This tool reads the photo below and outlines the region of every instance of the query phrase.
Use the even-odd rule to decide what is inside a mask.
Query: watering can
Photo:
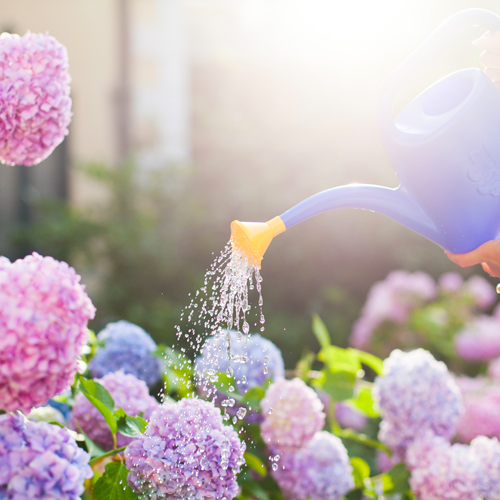
[[[432,56],[463,28],[478,25],[491,31],[500,30],[500,17],[489,11],[481,9],[469,9],[457,13],[442,23],[427,40],[398,67],[389,78],[380,99],[379,118],[381,141],[401,183],[397,188],[363,184],[350,184],[329,189],[311,196],[277,217],[263,223],[232,221],[231,236],[234,248],[247,255],[251,263],[259,267],[265,251],[274,237],[289,228],[313,216],[330,210],[344,208],[360,208],[381,213],[441,246],[444,250],[454,253],[468,253],[487,241],[500,237],[500,92],[483,71],[473,68],[457,71],[439,80],[420,94],[393,120],[392,113],[394,100],[402,86],[421,70]]]

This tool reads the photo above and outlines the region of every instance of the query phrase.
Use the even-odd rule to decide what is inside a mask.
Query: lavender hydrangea
[[[344,497],[346,493],[354,487],[354,483],[352,475],[353,471],[345,448],[340,439],[324,430],[315,434],[309,442],[295,454],[283,454],[276,463],[277,467],[272,474],[288,500],[338,500]]]
[[[261,407],[264,418],[261,427],[261,435],[266,445],[284,453],[294,453],[307,444],[314,435],[323,428],[325,420],[325,414],[323,410],[323,405],[318,395],[298,377],[292,380],[280,379],[269,386],[261,403]]]
[[[158,498],[203,500],[207,499],[220,500],[232,500],[238,493],[239,489],[236,478],[244,462],[243,455],[245,447],[232,427],[224,425],[220,411],[213,403],[197,399],[183,399],[176,403],[164,404],[154,411],[144,435],[130,443],[125,451],[126,466],[130,472],[128,479],[130,486],[144,499],[153,500]]]
[[[5,258],[0,264],[0,409],[11,411],[20,410],[28,413],[33,406],[45,405],[50,398],[62,392],[73,382],[77,367],[77,359],[86,343],[88,334],[87,323],[94,317],[95,309],[80,282],[80,276],[66,263],[57,261],[51,257],[43,257],[35,253],[11,263]]]
[[[121,407],[126,411],[128,415],[135,416],[143,412],[143,417],[148,420],[153,411],[160,404],[149,393],[148,388],[144,381],[138,379],[132,375],[119,371],[110,373],[95,381],[105,387],[114,400],[116,408]],[[76,396],[69,424],[70,428],[78,431],[79,427],[99,446],[105,450],[112,449],[113,445],[112,435],[106,422],[101,414],[88,400],[84,394],[80,393]],[[117,446],[121,447],[126,445],[133,439],[117,433]]]
[[[485,490],[483,466],[474,448],[467,445],[459,444],[451,445],[445,438],[428,433],[424,433],[409,446],[406,457],[406,463],[411,473],[410,484],[416,498],[424,500],[479,500],[483,498],[482,494]]]
[[[93,473],[88,463],[90,456],[78,446],[67,430],[44,422],[29,422],[19,415],[6,414],[0,416],[0,499],[5,500],[46,500],[50,499],[65,500],[79,500],[84,491],[84,480],[92,477]]]
[[[68,57],[66,48],[55,39],[47,34],[33,34],[29,32],[21,38],[18,34],[1,33],[0,38],[0,161],[9,165],[34,165],[45,159],[68,133],[68,128],[71,118],[70,77],[68,73]]]
[[[383,376],[377,377],[374,384],[374,397],[379,406],[382,418],[379,434],[379,439],[393,450],[403,456],[407,447],[417,434],[429,430],[439,436],[449,439],[455,434],[459,418],[463,408],[460,391],[444,363],[436,361],[428,351],[419,349],[409,352],[394,350],[384,362]]]
[[[500,444],[497,438],[488,438],[484,436],[478,436],[471,443],[471,448],[475,451],[478,458],[481,463],[483,471],[482,476],[483,480],[482,485],[482,494],[486,500],[496,500],[500,499]]]
[[[473,361],[487,361],[500,355],[500,318],[493,316],[478,316],[468,323],[454,338],[455,349],[460,357],[466,360]]]
[[[195,378],[200,392],[206,396],[212,394],[213,388],[209,381],[210,375],[219,372],[226,372],[230,365],[234,372],[234,379],[239,390],[243,393],[248,389],[263,384],[267,378],[274,380],[284,377],[284,362],[280,350],[270,341],[257,334],[253,334],[248,336],[239,334],[235,331],[230,331],[231,364],[229,360],[225,333],[208,337],[199,356],[195,359]]]
[[[89,365],[89,369],[94,377],[102,377],[108,373],[121,370],[145,381],[148,386],[152,387],[162,378],[163,368],[162,361],[151,353],[157,349],[156,344],[147,332],[140,327],[127,321],[122,320],[107,325],[97,336],[97,340],[104,343],[104,347],[99,349]]]

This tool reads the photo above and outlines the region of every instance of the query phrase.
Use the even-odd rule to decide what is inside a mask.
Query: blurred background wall
[[[464,8],[481,7],[500,13],[500,3],[495,0],[351,0],[15,0],[0,0],[0,30],[23,34],[27,31],[50,33],[68,48],[72,79],[73,119],[68,138],[45,163],[32,168],[0,166],[0,252],[14,259],[34,250],[67,260],[76,267],[99,311],[93,327],[99,330],[107,321],[124,318],[141,324],[160,341],[170,342],[181,307],[187,304],[187,295],[201,284],[204,272],[229,238],[229,225],[232,219],[265,221],[320,190],[351,182],[376,183],[394,187],[399,184],[377,136],[376,108],[386,78],[446,17]],[[319,312],[340,344],[345,344],[353,320],[357,317],[370,286],[393,269],[423,270],[435,276],[454,268],[438,247],[380,215],[364,211],[344,210],[320,215],[285,233],[273,242],[263,262],[266,333],[293,363],[307,345],[314,347],[310,329],[311,314]],[[470,43],[484,31],[473,28],[465,30],[399,93],[396,111],[435,80],[456,69],[478,65],[479,50]]]

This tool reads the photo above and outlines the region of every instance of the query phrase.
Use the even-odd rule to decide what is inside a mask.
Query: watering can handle
[[[388,79],[381,95],[379,109],[381,129],[383,134],[393,134],[397,133],[392,116],[392,112],[394,101],[401,88],[417,73],[424,68],[430,58],[435,54],[436,50],[442,49],[449,40],[464,28],[471,26],[480,26],[492,31],[500,30],[500,17],[492,12],[484,9],[473,8],[461,11],[448,18],[398,67],[394,71]]]

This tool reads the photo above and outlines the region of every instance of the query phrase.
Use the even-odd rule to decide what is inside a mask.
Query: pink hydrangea
[[[460,391],[444,363],[436,361],[428,351],[419,349],[409,352],[394,350],[384,362],[383,375],[376,378],[373,392],[374,398],[379,407],[382,418],[379,434],[379,439],[402,457],[408,446],[418,434],[427,431],[450,439],[455,434],[459,417],[463,409]]]
[[[442,437],[428,433],[414,441],[410,446],[406,455],[406,463],[411,473],[410,484],[415,497],[422,500],[478,500],[483,498],[484,486],[484,472],[482,464],[475,450],[468,445],[458,444],[451,445],[447,440]]]
[[[266,445],[284,453],[294,453],[304,446],[315,434],[323,428],[326,416],[323,410],[323,405],[318,395],[299,378],[291,380],[280,379],[269,386],[261,403],[261,407],[264,418],[261,427],[261,434]]]
[[[45,159],[68,133],[68,126],[71,120],[70,77],[68,73],[68,58],[66,48],[52,37],[47,34],[33,34],[29,32],[23,36],[5,33],[0,35],[0,161],[9,165],[34,165]]]
[[[122,370],[109,373],[97,380],[110,394],[114,401],[116,410],[120,406],[128,415],[136,416],[142,413],[144,418],[148,420],[153,410],[159,406],[159,402],[154,397],[150,396],[146,383],[131,374],[126,374]],[[76,397],[69,423],[69,427],[77,431],[81,428],[98,446],[105,450],[109,450],[113,448],[112,434],[103,416],[88,400],[83,393],[78,393]],[[117,433],[117,446],[122,447],[131,442],[133,438]]]
[[[500,357],[491,360],[488,364],[488,376],[495,380],[500,381]]]
[[[497,296],[495,289],[485,278],[475,275],[468,279],[464,286],[464,290],[472,296],[475,302],[476,307],[481,310],[486,310],[495,303]]]
[[[435,282],[428,274],[421,272],[412,273],[402,270],[390,272],[385,280],[375,283],[370,290],[360,318],[354,323],[351,335],[351,344],[357,348],[367,348],[373,332],[383,321],[391,321],[397,323],[402,323],[407,320],[411,312],[420,304],[436,298],[437,290]]]
[[[479,316],[467,324],[466,327],[457,334],[454,339],[454,343],[457,354],[465,360],[474,361],[486,361],[494,358],[500,355],[500,319],[496,317],[486,316]]]
[[[349,428],[357,430],[361,430],[367,425],[368,419],[365,415],[356,409],[349,406],[341,402],[337,402],[335,406],[335,418],[338,424],[343,428]]]
[[[281,456],[275,463],[277,465],[276,469],[272,474],[288,500],[339,500],[344,498],[345,494],[354,487],[353,472],[346,449],[339,438],[325,431],[321,431],[315,434],[311,440],[295,454]]]
[[[463,443],[468,443],[477,436],[500,437],[500,384],[496,381],[483,377],[471,378],[463,376],[456,378],[457,384],[461,391],[464,404],[464,411],[459,420],[457,431],[458,437]]]
[[[28,413],[33,406],[43,406],[52,397],[66,389],[73,382],[77,367],[77,360],[87,339],[87,322],[94,317],[95,309],[80,282],[80,276],[67,264],[35,253],[11,263],[4,259],[0,262],[0,409],[11,411],[20,410]]]
[[[490,439],[484,436],[480,436],[471,441],[471,447],[475,452],[482,465],[483,471],[483,478],[482,491],[483,495],[486,500],[496,500],[500,498],[500,444],[497,438]]]

